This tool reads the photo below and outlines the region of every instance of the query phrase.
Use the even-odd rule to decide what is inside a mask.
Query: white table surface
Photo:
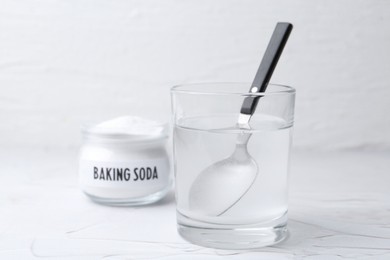
[[[380,152],[293,152],[289,202],[289,228],[291,235],[287,241],[275,246],[256,250],[242,251],[217,250],[196,246],[186,242],[176,233],[175,206],[173,192],[158,203],[150,206],[131,208],[108,207],[95,204],[89,200],[82,194],[77,185],[77,152],[52,150],[1,150],[0,158],[0,259],[192,259],[233,259],[390,259],[390,153]]]

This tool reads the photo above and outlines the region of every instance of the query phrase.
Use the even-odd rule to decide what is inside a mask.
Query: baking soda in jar
[[[133,116],[123,116],[94,125],[82,128],[83,143],[80,150],[79,173],[80,186],[84,193],[94,201],[102,204],[124,206],[140,205],[153,203],[164,197],[169,190],[172,182],[170,171],[169,157],[165,147],[168,140],[167,125]]]

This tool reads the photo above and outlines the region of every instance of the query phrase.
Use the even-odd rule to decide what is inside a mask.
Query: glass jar
[[[169,162],[169,157],[165,147],[167,140],[166,125],[159,125],[166,130],[157,133],[149,134],[138,133],[129,134],[118,131],[95,131],[95,127],[84,127],[82,130],[83,141],[80,151],[79,174],[80,186],[84,193],[94,201],[103,204],[121,206],[143,205],[155,202],[162,198],[167,193],[171,186],[171,178]]]

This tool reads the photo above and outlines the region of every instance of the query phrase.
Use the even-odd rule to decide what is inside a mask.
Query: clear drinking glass
[[[187,240],[196,244],[215,248],[234,249],[257,248],[277,243],[287,238],[287,193],[289,162],[294,110],[295,89],[287,86],[269,84],[267,92],[248,94],[251,83],[209,83],[176,86],[171,89],[174,129],[174,160],[178,231]],[[259,97],[258,106],[250,121],[250,127],[243,128],[237,124],[243,100],[248,96]]]

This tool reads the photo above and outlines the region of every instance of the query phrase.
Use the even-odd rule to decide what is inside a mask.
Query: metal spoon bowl
[[[201,172],[191,186],[189,202],[189,206],[191,210],[203,215],[214,216],[219,216],[223,214],[239,201],[247,192],[256,180],[258,172],[258,166],[255,160],[249,155],[247,148],[247,143],[251,134],[240,134],[234,151],[232,155],[225,159],[213,164]],[[226,189],[223,187],[235,187],[231,189]]]

